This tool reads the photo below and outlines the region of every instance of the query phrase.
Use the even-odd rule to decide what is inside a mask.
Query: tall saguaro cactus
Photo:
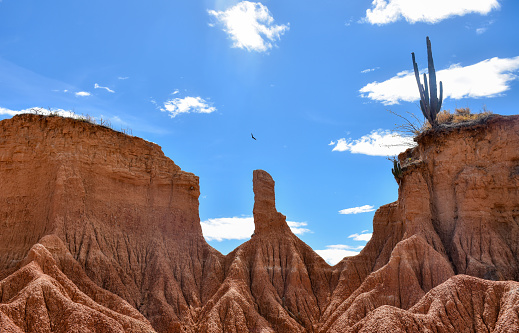
[[[430,40],[428,36],[426,39],[427,45],[428,62],[429,82],[429,86],[427,83],[427,75],[423,73],[424,81],[424,85],[421,84],[418,66],[415,60],[414,51],[412,54],[413,67],[420,95],[420,105],[422,112],[433,128],[437,126],[436,114],[440,111],[443,99],[443,86],[441,80],[439,84],[440,91],[438,100],[437,92],[436,75],[433,60]]]

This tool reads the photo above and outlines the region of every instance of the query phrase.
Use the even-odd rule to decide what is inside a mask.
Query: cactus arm
[[[443,100],[443,85],[441,80],[439,84],[440,86],[440,95],[439,100],[438,113],[441,109],[441,108]]]
[[[424,116],[425,116],[428,121],[429,119],[429,117],[426,109],[424,104],[422,100],[420,100],[420,107]]]
[[[433,60],[431,44],[429,37],[427,37],[426,40],[427,44],[428,64],[429,77],[430,95],[430,99],[431,113],[437,114],[439,112],[438,103],[437,87],[436,78],[436,74]]]
[[[413,65],[415,76],[417,83],[421,100],[424,100],[425,98],[423,87],[420,81],[419,71],[418,70],[418,66],[415,60],[415,55],[413,51],[412,53],[411,52],[412,56]]]
[[[424,84],[425,88],[424,87],[425,101],[425,105],[430,105],[429,94],[429,88],[427,82],[427,77],[425,73],[423,75],[424,80]]]

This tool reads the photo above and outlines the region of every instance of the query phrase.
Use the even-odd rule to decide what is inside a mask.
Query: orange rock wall
[[[510,332],[519,329],[518,235],[519,197],[519,117],[493,116],[471,125],[461,124],[423,133],[417,139],[418,147],[399,155],[403,170],[398,201],[379,208],[374,217],[372,238],[358,256],[348,257],[332,268],[289,230],[285,216],[275,209],[274,179],[262,169],[253,172],[255,234],[250,239],[225,257],[211,247],[203,239],[198,213],[199,178],[181,170],[152,143],[79,120],[23,114],[0,122],[0,331],[11,332],[326,332],[431,331],[444,332]]]

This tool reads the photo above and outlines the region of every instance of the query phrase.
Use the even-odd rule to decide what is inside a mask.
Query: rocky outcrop
[[[519,195],[516,171],[519,159],[519,117],[492,116],[469,124],[459,124],[425,132],[417,138],[418,146],[398,156],[404,173],[400,181],[398,201],[380,208],[375,215],[373,238],[359,256],[345,259],[345,268],[324,317],[322,331],[341,332],[351,329],[376,308],[383,307],[385,314],[394,310],[396,316],[410,320],[413,307],[424,300],[441,293],[442,288],[450,288],[449,279],[458,274],[466,274],[485,280],[517,280],[517,241],[512,239],[518,232],[519,227],[516,214]],[[363,332],[382,330],[380,322],[363,320]],[[463,321],[472,322],[476,313],[462,312],[458,323],[451,327],[459,327]],[[384,322],[384,329],[414,331],[411,327],[397,325],[395,320],[395,326]],[[512,312],[500,312],[496,320],[507,321]],[[483,306],[491,306],[489,299],[483,299]],[[486,325],[496,325],[496,321],[489,320]],[[447,305],[458,304],[455,298]],[[448,329],[444,332],[455,332],[457,329]],[[485,331],[474,326],[474,331]]]
[[[287,224],[285,216],[278,212],[275,207],[274,181],[269,174],[261,170],[255,170],[253,176],[253,186],[255,195],[254,214],[255,232],[250,241],[244,243],[227,256],[226,278],[218,291],[203,309],[201,314],[204,319],[200,327],[200,332],[299,332],[314,331],[317,327],[338,277],[326,263],[312,249],[293,234]]]
[[[127,303],[146,317],[156,330],[193,332],[197,318],[197,311],[216,291],[223,280],[223,256],[207,244],[203,237],[198,215],[198,177],[183,171],[162,153],[161,149],[155,144],[82,121],[64,118],[24,115],[0,122],[0,222],[2,230],[0,234],[0,278],[4,279],[22,268],[24,260],[36,244],[47,245],[42,241],[52,236],[64,243],[64,248],[52,254],[58,268],[87,296],[98,302],[118,297],[110,303]],[[104,291],[104,296],[99,293],[99,288]]]
[[[82,276],[84,284],[83,289],[89,292],[93,298],[83,292],[61,271],[52,255],[67,252],[61,240],[54,236],[48,236],[42,240],[42,244],[35,244],[21,263],[18,270],[0,282],[0,315],[4,319],[0,321],[2,332],[78,332],[83,331],[106,332],[149,332],[154,330],[144,316],[126,302],[96,285],[86,277]],[[75,268],[81,276],[81,269],[77,265]]]
[[[397,201],[379,208],[373,220],[373,237],[359,255],[347,258],[332,268],[289,230],[285,216],[276,210],[273,177],[260,169],[253,172],[255,232],[251,238],[225,257],[208,245],[203,238],[198,215],[199,178],[178,168],[155,144],[82,121],[51,116],[24,115],[0,122],[0,331],[5,332],[331,332],[427,331],[438,332],[511,332],[519,329],[519,240],[519,117],[493,116],[468,124],[463,123],[428,131],[417,137],[418,146],[398,156],[403,170]]]
[[[415,305],[407,311],[387,305],[379,307],[370,313],[351,328],[350,332],[382,332],[386,331],[397,332],[517,332],[519,325],[518,311],[519,295],[519,283],[514,281],[490,281],[464,275],[456,275],[430,292]]]

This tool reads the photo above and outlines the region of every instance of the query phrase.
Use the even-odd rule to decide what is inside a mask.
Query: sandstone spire
[[[254,170],[253,175],[253,189],[255,196],[255,201],[253,211],[255,227],[255,234],[264,232],[281,231],[290,231],[290,230],[286,222],[286,217],[277,211],[275,205],[275,193],[274,189],[275,183],[270,174],[263,170]]]

